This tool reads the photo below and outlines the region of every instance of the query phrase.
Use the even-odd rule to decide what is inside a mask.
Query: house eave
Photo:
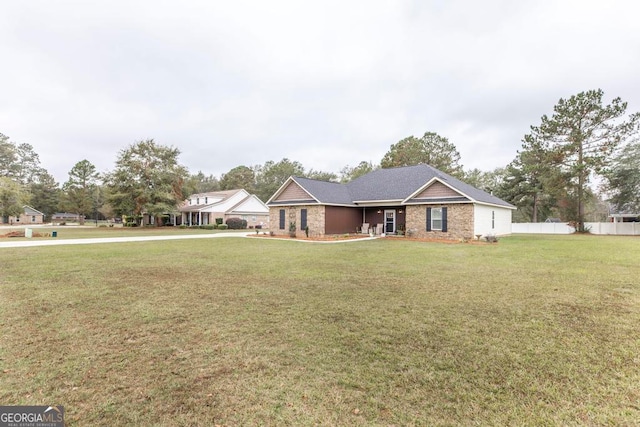
[[[266,215],[270,214],[268,212],[248,211],[231,211],[226,214],[243,215]]]
[[[513,210],[517,210],[517,207],[516,207],[512,205],[503,205],[486,202],[476,201],[474,201],[474,204],[482,205],[486,206],[495,207]]]
[[[268,207],[275,206],[302,205],[317,205],[322,204],[317,201],[312,199],[307,199],[309,200],[294,200],[274,201],[268,202],[267,205]]]
[[[313,201],[309,200],[310,201],[292,201],[272,202],[268,204],[269,207],[290,206],[306,206],[310,205],[315,206],[334,206],[343,207],[358,208],[359,206],[351,204],[331,203],[326,203]]]
[[[436,199],[416,199],[403,203],[403,205],[432,205],[439,204],[437,205],[448,204],[471,204],[475,203],[473,200],[465,199],[464,200],[451,198],[452,199],[444,198],[440,198]]]
[[[393,206],[402,204],[402,199],[396,199],[392,200],[372,200],[354,201],[354,204],[359,207],[364,207],[387,206]]]

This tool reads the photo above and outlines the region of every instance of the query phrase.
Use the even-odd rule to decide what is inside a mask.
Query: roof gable
[[[289,204],[321,204],[349,206],[355,206],[350,195],[348,188],[343,184],[300,177],[291,176],[267,202],[268,205]]]
[[[199,211],[218,212],[224,212],[236,205],[243,200],[251,196],[245,189],[235,189],[222,191],[193,194],[179,206],[179,211],[184,212],[192,211],[195,212]],[[195,199],[196,203],[190,203]],[[199,200],[202,203],[197,203]]]
[[[457,197],[461,194],[450,187],[444,184],[436,179],[437,180],[433,180],[431,184],[427,184],[423,189],[416,194],[413,198],[430,198],[453,197]]]
[[[32,207],[27,205],[25,205],[23,206],[24,210],[24,213],[27,215],[44,215],[43,213]]]
[[[269,209],[258,197],[254,195],[250,195],[231,208],[227,213],[238,214],[269,214]]]
[[[298,201],[306,201],[313,200],[315,203],[316,201],[313,196],[295,181],[296,180],[292,178],[287,181],[286,185],[282,188],[280,192],[273,197],[270,201],[273,202]]]

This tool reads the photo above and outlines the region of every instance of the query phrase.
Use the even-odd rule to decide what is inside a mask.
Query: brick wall
[[[301,237],[305,236],[305,231],[300,229],[301,225],[301,217],[300,213],[301,209],[307,209],[307,225],[309,228],[310,236],[320,236],[324,235],[325,225],[325,207],[321,205],[303,205],[299,206],[280,206],[270,207],[269,214],[269,228],[275,235],[289,235],[289,225],[293,220],[296,224],[296,235]],[[285,209],[285,229],[279,229],[279,213],[281,209]]]
[[[447,232],[437,231],[426,232],[426,205],[406,206],[406,229],[413,231],[413,237],[426,238],[449,239],[456,240],[464,238],[472,240],[474,229],[474,215],[473,204],[442,204],[429,207],[447,207]],[[300,230],[300,209],[307,209],[307,222],[310,232],[310,236],[323,236],[325,232],[325,207],[321,205],[304,205],[300,206],[270,206],[269,223],[269,228],[275,235],[289,235],[289,222],[296,221],[296,234],[300,237],[304,236],[304,230]],[[279,215],[280,209],[285,209],[285,226],[283,230],[279,229]]]
[[[407,231],[413,231],[412,236],[420,238],[451,239],[451,240],[466,239],[472,239],[474,230],[474,212],[472,204],[445,204],[441,205],[430,205],[429,207],[435,208],[440,207],[447,207],[447,232],[437,231],[426,231],[426,205],[415,205],[407,206],[406,213],[406,227]]]

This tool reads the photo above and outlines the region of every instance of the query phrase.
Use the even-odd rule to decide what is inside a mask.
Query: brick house
[[[360,232],[368,225],[370,231],[388,234],[407,234],[415,237],[449,239],[473,238],[477,235],[506,235],[511,233],[511,217],[514,206],[484,191],[480,190],[428,165],[421,165],[376,170],[345,184],[321,181],[291,176],[266,203],[269,208],[269,229],[277,234],[288,234],[291,226],[300,234],[308,225],[310,234],[316,236]]]
[[[24,212],[18,216],[0,217],[0,223],[16,225],[43,224],[45,214],[27,205],[23,206]]]

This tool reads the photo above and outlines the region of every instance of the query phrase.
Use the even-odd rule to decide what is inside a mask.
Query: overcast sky
[[[539,125],[542,114],[550,114],[557,101],[582,91],[601,88],[608,103],[615,96],[629,102],[629,112],[640,111],[640,1],[624,1],[472,1],[430,0],[382,1],[156,1],[28,1],[0,0],[0,130],[14,142],[32,144],[44,167],[62,183],[75,163],[86,158],[102,172],[112,170],[119,151],[142,139],[153,138],[157,143],[180,148],[180,161],[193,173],[200,171],[218,176],[239,165],[251,166],[285,158],[301,162],[306,168],[334,172],[364,160],[376,163],[399,139],[432,131],[448,138],[459,149],[465,169],[489,170],[510,163],[531,125]]]

